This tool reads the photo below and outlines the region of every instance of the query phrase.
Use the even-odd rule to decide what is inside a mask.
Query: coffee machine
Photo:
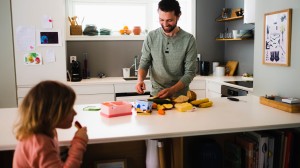
[[[73,82],[77,82],[82,80],[81,72],[80,63],[81,62],[73,60],[71,64],[71,81]]]

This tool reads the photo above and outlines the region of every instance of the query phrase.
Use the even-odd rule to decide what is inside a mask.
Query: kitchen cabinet
[[[221,97],[221,83],[214,81],[206,80],[206,97],[210,98]]]
[[[109,101],[114,101],[115,99],[114,88],[113,84],[90,84],[88,85],[71,85],[71,86],[74,90],[77,96],[75,104],[98,104],[102,102]]]
[[[197,99],[205,98],[206,96],[205,90],[206,86],[205,81],[204,79],[194,79],[191,83],[189,87],[190,87],[190,90],[194,91],[196,93],[197,97]]]
[[[255,1],[257,0],[244,0],[244,23],[247,24],[251,23],[254,24],[255,22]]]

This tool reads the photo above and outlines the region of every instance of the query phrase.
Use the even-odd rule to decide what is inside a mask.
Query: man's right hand
[[[145,85],[144,81],[138,81],[138,83],[136,85],[136,90],[138,94],[143,94],[145,89],[146,89],[146,85]]]

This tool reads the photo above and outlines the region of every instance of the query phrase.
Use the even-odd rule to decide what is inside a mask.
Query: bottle
[[[141,31],[141,27],[139,26],[134,26],[133,31],[134,35],[140,35]]]
[[[88,75],[87,72],[88,74],[87,65],[87,53],[83,53],[84,59],[84,65],[83,69],[82,76],[83,79],[87,79]]]

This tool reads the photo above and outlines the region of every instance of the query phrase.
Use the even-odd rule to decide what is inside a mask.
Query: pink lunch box
[[[101,110],[100,114],[106,117],[114,117],[127,115],[131,115],[132,113],[132,104],[128,102],[124,101],[113,101],[111,102],[103,102],[101,106]]]

